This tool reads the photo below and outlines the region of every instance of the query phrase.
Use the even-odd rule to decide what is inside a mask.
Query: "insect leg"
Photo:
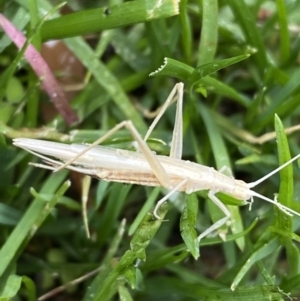
[[[183,138],[182,129],[182,107],[183,101],[184,83],[177,83],[169,95],[167,99],[161,108],[158,114],[150,126],[144,138],[144,141],[147,141],[153,130],[162,116],[170,105],[177,100],[177,105],[176,112],[175,121],[172,138],[171,148],[170,153],[170,157],[181,159],[182,155],[182,142]],[[177,92],[177,98],[175,96]]]
[[[157,219],[161,219],[160,218],[158,214],[158,211],[161,206],[167,201],[172,194],[178,191],[181,187],[187,183],[188,179],[187,178],[182,181],[166,194],[163,198],[158,201],[154,209],[153,214]]]
[[[219,220],[211,226],[198,236],[198,242],[200,242],[202,238],[206,237],[208,235],[218,229],[222,226],[228,221],[230,217],[230,213],[226,206],[215,196],[216,191],[210,190],[208,194],[209,199],[213,201],[220,209],[225,215],[225,217]]]
[[[234,178],[232,174],[232,173],[231,169],[227,166],[223,166],[220,170],[218,170],[219,172],[232,178]]]
[[[95,146],[101,143],[123,127],[127,128],[137,143],[140,150],[149,164],[154,174],[162,186],[168,189],[172,188],[170,183],[169,178],[167,173],[155,155],[151,150],[147,144],[141,137],[137,130],[131,121],[123,121],[114,127],[104,135],[80,152],[70,160],[60,166],[55,170],[58,171],[65,168],[74,162],[78,158],[91,149]]]

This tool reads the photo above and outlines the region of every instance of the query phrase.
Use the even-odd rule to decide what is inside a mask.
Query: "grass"
[[[59,17],[57,1],[16,1],[2,2],[1,11],[20,30],[26,32],[27,44],[19,51],[5,34],[0,35],[0,180],[0,300],[21,298],[31,300],[50,292],[52,299],[93,300],[280,300],[300,297],[299,231],[300,220],[261,200],[255,199],[251,211],[240,201],[223,194],[217,194],[231,212],[231,222],[212,237],[203,238],[199,247],[195,238],[223,215],[207,197],[207,190],[188,195],[175,193],[159,212],[168,222],[154,219],[152,213],[155,203],[168,192],[164,189],[93,180],[89,186],[80,175],[65,170],[55,174],[28,165],[29,161],[40,162],[36,158],[13,146],[10,139],[18,137],[42,138],[65,143],[85,143],[92,142],[122,120],[130,118],[143,136],[152,121],[147,112],[156,109],[163,103],[177,81],[185,83],[184,106],[184,139],[183,158],[218,169],[228,165],[235,178],[250,182],[257,180],[300,152],[297,130],[286,136],[285,129],[299,124],[299,1],[249,1],[241,0],[223,1],[209,0],[180,2],[178,13],[176,1],[165,1],[160,7],[155,0],[126,2],[114,1],[106,3],[95,1],[84,8],[79,0],[67,1],[74,13]],[[49,39],[61,39],[86,70],[77,78],[70,76],[73,92],[69,109],[65,103],[63,109],[76,114],[78,121],[64,119],[59,111],[52,112],[56,99],[41,89],[47,78],[38,78],[24,58],[29,41],[40,51],[41,43]],[[255,191],[273,199],[275,193],[282,204],[299,212],[300,172],[294,163],[256,187]],[[168,155],[174,122],[175,109],[172,105],[165,114],[152,135],[149,144],[157,153]],[[121,131],[105,143],[117,147],[130,148],[131,136],[125,131]],[[60,80],[67,72],[66,66],[54,75]],[[87,238],[83,216],[89,226],[91,238]],[[87,196],[87,205],[81,202]]]

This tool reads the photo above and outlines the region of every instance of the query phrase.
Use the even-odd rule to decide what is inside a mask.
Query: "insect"
[[[211,226],[198,236],[198,241],[219,228],[229,220],[230,213],[226,206],[216,196],[216,192],[222,192],[244,201],[246,205],[251,204],[254,197],[270,202],[288,214],[300,216],[299,213],[287,207],[252,190],[256,186],[300,157],[300,154],[260,179],[254,182],[250,183],[235,179],[223,173],[226,167],[219,171],[209,167],[181,159],[182,155],[182,112],[184,87],[183,83],[177,83],[173,89],[143,139],[141,137],[131,121],[124,121],[118,124],[95,142],[89,145],[71,144],[71,145],[34,139],[20,138],[13,139],[13,144],[43,159],[46,164],[32,164],[38,167],[45,168],[55,171],[65,168],[86,174],[103,180],[151,186],[163,186],[170,191],[155,205],[154,216],[159,219],[158,209],[174,192],[183,191],[188,194],[201,190],[209,190],[208,197],[221,209],[225,216]],[[177,101],[175,122],[169,156],[156,155],[151,150],[146,142],[157,123],[168,107],[173,101]],[[125,126],[131,134],[138,145],[138,152],[111,148],[98,145]],[[50,159],[49,156],[58,159]]]

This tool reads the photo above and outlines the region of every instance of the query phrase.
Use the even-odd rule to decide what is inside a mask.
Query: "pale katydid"
[[[230,213],[226,206],[217,198],[216,193],[221,192],[232,196],[237,199],[243,200],[246,204],[251,204],[253,197],[259,198],[275,205],[288,214],[300,216],[298,212],[286,207],[275,200],[270,199],[251,190],[254,187],[273,175],[286,166],[300,157],[300,154],[260,179],[251,183],[247,183],[241,180],[237,180],[213,168],[181,159],[183,142],[182,127],[182,111],[184,87],[183,83],[177,83],[173,89],[143,139],[141,137],[131,121],[124,121],[118,124],[95,142],[90,145],[71,144],[70,145],[33,139],[19,138],[14,139],[13,144],[42,158],[49,165],[41,164],[32,164],[36,166],[56,171],[65,168],[83,173],[103,180],[151,186],[161,186],[166,188],[170,191],[158,202],[154,210],[154,216],[159,219],[158,209],[175,191],[183,191],[188,194],[201,190],[209,190],[208,196],[221,210],[225,216],[211,226],[198,236],[198,241],[219,228],[229,220]],[[168,107],[176,99],[177,105],[174,129],[169,156],[157,155],[151,151],[146,142],[157,123]],[[111,148],[98,145],[124,127],[128,129],[138,146],[138,152]],[[47,156],[56,157],[59,161],[47,157]]]

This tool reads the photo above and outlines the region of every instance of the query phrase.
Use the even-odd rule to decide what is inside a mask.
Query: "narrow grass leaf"
[[[103,301],[108,300],[112,295],[116,293],[117,289],[115,284],[116,280],[123,272],[129,266],[137,259],[145,260],[146,258],[145,250],[153,238],[160,226],[163,220],[154,220],[152,214],[147,214],[139,227],[135,233],[130,243],[130,248],[132,249],[126,251],[120,260],[117,264],[109,273],[106,278],[104,283],[99,287],[94,296],[94,301]],[[166,203],[160,208],[159,215],[163,219],[167,212],[169,207]]]
[[[90,233],[88,221],[87,207],[88,199],[89,192],[91,184],[91,177],[87,175],[84,175],[82,182],[82,194],[81,198],[82,202],[82,212],[85,230],[86,232],[87,238],[90,238]]]
[[[280,55],[281,63],[283,64],[287,62],[289,60],[290,56],[290,34],[288,26],[287,14],[286,5],[285,1],[281,0],[276,0],[278,18],[280,37]]]
[[[130,294],[128,289],[122,284],[119,284],[118,289],[119,296],[121,301],[133,301],[133,299]]]
[[[275,113],[281,116],[281,118],[295,111],[295,107],[297,107],[300,99],[300,95],[298,91],[299,85],[300,69],[295,69],[290,72],[288,82],[282,87],[277,87],[270,91],[270,96],[272,101],[265,111],[259,115],[257,117],[253,122],[255,122],[258,128],[263,128],[267,124],[273,120]]]
[[[34,284],[33,280],[26,276],[22,276],[22,281],[26,288],[26,291],[28,298],[29,301],[35,301],[37,300],[36,295],[36,291],[35,282]]]
[[[286,249],[287,256],[290,267],[290,272],[289,277],[297,275],[298,271],[299,261],[299,250],[294,244],[291,237],[293,233],[293,217],[289,216],[282,210],[277,207],[273,209],[275,209],[275,219],[273,223],[274,227],[284,231],[285,235],[280,237],[281,240]],[[290,208],[293,207],[294,189],[293,172],[293,168],[292,163],[285,168],[280,171],[280,186],[279,190],[278,201],[285,206]],[[278,155],[279,159],[280,166],[292,158],[291,157],[287,138],[281,121],[277,115],[275,115],[275,128],[277,140]]]
[[[118,248],[124,236],[125,231],[126,221],[127,220],[123,219],[120,224],[115,235],[112,240],[105,257],[103,261],[104,264],[109,264],[109,263],[115,255],[118,250]]]
[[[105,209],[103,213],[103,217],[100,222],[98,230],[99,240],[100,243],[104,243],[115,229],[115,225],[122,209],[126,201],[129,192],[131,188],[131,185],[124,185],[121,183],[112,183]]]
[[[255,48],[257,52],[253,57],[257,67],[261,75],[263,75],[268,64],[266,53],[266,48],[263,42],[263,39],[257,27],[256,20],[248,6],[246,4],[244,0],[233,0],[228,3],[230,7],[233,12],[235,18],[240,25],[243,32],[246,40],[246,44],[251,46]]]
[[[153,189],[142,208],[134,220],[131,224],[129,228],[128,233],[129,236],[133,235],[142,221],[146,215],[154,205],[156,201],[161,190],[162,189],[158,187],[154,189]]]
[[[136,287],[136,267],[135,267],[131,265],[124,269],[123,274],[123,275],[125,279],[128,283],[130,285],[131,289],[135,289]]]
[[[5,283],[1,283],[0,288],[0,300],[3,301],[8,301],[14,298],[17,294],[20,289],[22,282],[22,277],[20,276],[14,275],[10,275],[7,279]]]
[[[291,208],[293,207],[294,188],[293,179],[293,168],[292,163],[280,171],[280,186],[279,190],[278,201],[285,206]],[[275,120],[274,118],[277,143],[279,163],[280,166],[292,158],[291,157],[287,138],[281,121],[277,114],[275,116]],[[287,215],[284,212],[283,214]]]
[[[167,212],[169,207],[169,205],[165,203],[161,206],[159,211],[158,213],[161,219],[155,219],[152,215],[148,213],[144,218],[134,235],[130,243],[131,250],[136,254],[136,257],[144,261],[146,258],[145,250],[148,245],[149,244],[161,225],[163,221],[163,219]]]
[[[83,297],[82,301],[90,301],[95,300],[95,296],[99,290],[105,282],[108,275],[112,272],[113,268],[111,264],[113,262],[113,258],[117,252],[124,234],[126,222],[125,220],[122,220],[115,235],[112,239],[105,257],[102,262],[100,266],[99,272],[95,279],[94,279],[86,292],[85,296]],[[116,292],[116,287],[107,290],[108,295],[106,297],[108,298]]]
[[[248,107],[251,102],[250,101],[247,97],[238,92],[237,90],[223,82],[213,77],[208,76],[201,78],[201,86],[214,93],[217,95],[230,98],[231,100],[235,100],[238,103],[245,107]],[[218,115],[217,111],[212,113],[217,113]],[[229,119],[225,119],[228,120],[229,122]]]
[[[231,288],[233,290],[235,290],[242,279],[252,266],[258,261],[264,258],[270,254],[274,252],[281,246],[280,242],[278,238],[274,238],[260,246],[252,252],[250,256],[240,270],[234,279],[232,283]]]
[[[161,250],[149,251],[149,254],[147,256],[147,260],[143,266],[143,270],[150,271],[169,265],[171,263],[177,263],[185,259],[189,254],[186,249],[186,244],[184,243],[174,247],[166,249]],[[256,225],[257,225],[258,219],[255,219],[252,223],[247,229],[242,232],[235,234],[227,235],[226,240],[228,242],[236,240],[241,237],[246,236],[249,232],[253,230]],[[210,238],[203,238],[200,243],[200,247],[205,246],[210,246],[220,244],[222,244],[224,241],[218,237],[214,237]]]
[[[81,38],[74,38],[65,40],[67,46],[88,69],[94,76],[96,80],[103,88],[112,98],[115,103],[126,117],[126,119],[132,120],[139,131],[146,132],[146,128],[145,124],[140,115],[134,107],[128,98],[121,86],[118,80],[111,72],[100,60],[96,59],[94,52],[88,44]]]
[[[218,0],[202,0],[202,18],[201,35],[199,48],[197,56],[198,56],[197,62],[197,66],[203,65],[209,63],[214,60],[215,54],[217,49],[218,33],[219,27],[214,25],[218,24]]]
[[[190,77],[194,70],[195,69],[186,64],[176,60],[166,57],[164,59],[163,65],[161,66],[156,70],[149,74],[149,76],[153,76],[162,75],[167,76],[174,77],[182,81],[186,81],[186,79]]]
[[[147,254],[147,261],[143,264],[142,269],[142,271],[147,273],[148,272],[154,271],[158,269],[163,268],[172,264],[172,263],[176,263],[177,264],[184,260],[188,257],[190,253],[186,250],[186,246],[185,244],[181,244],[178,246],[163,249],[159,248],[154,250],[150,250]],[[199,244],[198,247],[199,249]]]
[[[47,202],[43,202],[38,199],[35,199],[26,212],[11,234],[2,247],[0,251],[0,277],[6,269],[13,259],[17,257],[18,253],[19,255],[26,241],[27,243],[32,234],[34,234],[45,218],[51,211],[46,209],[50,204]],[[57,189],[56,185],[60,183],[66,175],[68,173],[64,171],[59,174],[52,175],[42,188],[41,193],[48,188],[50,193],[56,191],[53,189]],[[58,201],[58,197],[54,195],[52,202]]]
[[[197,260],[200,254],[199,253],[199,246],[197,238],[198,234],[195,228],[198,210],[198,200],[195,194],[192,194],[187,196],[187,200],[186,205],[180,219],[180,227],[181,235],[187,247],[187,248],[195,259]]]
[[[151,64],[151,63],[148,56],[144,55],[137,47],[138,46],[132,42],[129,38],[123,35],[120,31],[114,29],[113,34],[113,35],[111,39],[111,43],[115,49],[116,53],[122,57],[123,61],[127,63],[133,70],[138,71],[144,71],[150,68]]]
[[[282,301],[287,295],[281,291],[279,287],[275,286],[264,285],[254,286],[240,287],[233,291],[228,288],[212,287],[206,287],[202,286],[197,283],[189,283],[188,281],[172,277],[164,277],[160,276],[151,279],[146,286],[147,295],[150,295],[153,299],[158,298],[166,299],[170,296],[170,291],[181,299],[178,300],[198,300],[215,301],[220,300],[225,301],[229,300],[236,301],[267,301],[271,300]],[[160,286],[163,280],[164,286]],[[156,287],[160,287],[159,291]]]
[[[194,69],[193,73],[189,76],[188,81],[189,85],[191,88],[195,85],[199,84],[202,78],[216,72],[229,66],[237,63],[250,57],[250,54],[246,54],[238,56],[227,59],[214,61],[200,66]]]
[[[298,274],[298,275],[291,278],[288,278],[284,279],[280,286],[280,288],[284,291],[288,292],[292,291],[296,289],[299,289],[300,285],[300,274]]]
[[[41,35],[43,40],[60,39],[87,34],[113,28],[122,27],[138,23],[149,21],[160,18],[167,18],[179,14],[179,0],[168,0],[164,1],[154,0],[146,0],[144,1],[132,1],[119,4],[108,7],[86,10],[70,14],[45,22],[41,30]]]
[[[181,34],[182,41],[183,42],[181,42],[185,58],[185,60],[189,65],[192,61],[192,24],[188,16],[188,13],[187,0],[181,0],[180,3],[180,12],[179,17],[180,17],[182,36]]]
[[[7,11],[2,12],[8,17],[12,24],[14,24],[19,31],[22,31],[28,23],[30,19],[30,17],[27,11],[22,7],[15,5],[15,3],[12,3],[13,7],[8,8],[8,11]],[[11,39],[6,35],[5,35],[0,38],[0,52],[2,53],[4,49],[12,43]]]
[[[8,205],[1,203],[0,204],[0,224],[7,225],[15,225],[20,219],[22,215],[22,212]]]
[[[189,78],[191,77],[195,70],[194,68],[186,64],[176,60],[165,57],[163,65],[156,70],[150,73],[149,76],[158,76],[160,75],[173,77],[178,79],[186,83]],[[250,101],[244,96],[240,94],[235,90],[231,87],[214,78],[207,75],[201,78],[201,86],[209,90],[218,95],[231,98],[246,107],[250,104]]]

